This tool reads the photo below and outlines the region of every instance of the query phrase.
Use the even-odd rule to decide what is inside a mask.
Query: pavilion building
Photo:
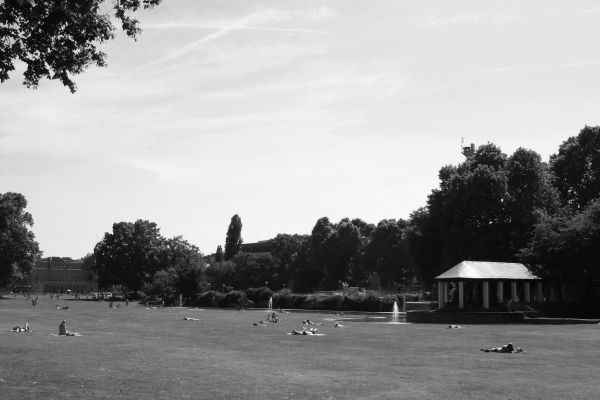
[[[438,306],[440,310],[449,307],[451,283],[454,290],[453,307],[455,303],[459,310],[467,308],[481,308],[488,310],[498,304],[503,305],[509,300],[527,303],[544,301],[544,296],[542,280],[530,272],[525,265],[518,263],[471,261],[462,261],[462,262],[434,278],[438,288]]]

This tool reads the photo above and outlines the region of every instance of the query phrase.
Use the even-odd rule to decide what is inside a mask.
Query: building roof
[[[540,278],[532,274],[526,266],[520,263],[493,262],[477,261],[463,261],[447,271],[435,277],[436,280],[459,280],[468,279],[491,280],[539,280]]]

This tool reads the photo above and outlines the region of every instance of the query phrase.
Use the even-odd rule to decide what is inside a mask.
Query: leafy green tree
[[[224,256],[224,260],[228,261],[234,257],[239,251],[241,247],[242,243],[242,239],[241,235],[242,225],[241,219],[236,213],[231,219],[227,232],[226,237]]]
[[[229,283],[236,288],[240,289],[255,288],[265,286],[266,281],[270,287],[277,288],[281,287],[283,283],[279,259],[268,253],[250,253],[240,252],[231,260],[235,265],[233,280]]]
[[[594,283],[600,281],[600,267],[597,262],[600,257],[600,201],[592,201],[587,207],[580,212],[573,213],[569,210],[564,210],[552,216],[547,216],[536,226],[529,246],[521,251],[520,259],[531,267],[536,273],[545,278],[557,282],[575,282],[581,284],[586,289],[589,296],[593,295],[592,290]]]
[[[180,236],[173,237],[175,238],[165,240],[160,255],[162,271],[167,271],[169,275],[169,282],[174,293],[182,294],[184,298],[192,298],[196,296],[200,290],[203,277],[203,257],[198,247],[185,240]]]
[[[407,226],[407,222],[401,219],[397,221],[393,219],[385,219],[380,221],[372,233],[366,247],[366,255],[365,259],[369,270],[377,273],[380,277],[381,281],[384,285],[390,286],[396,283],[407,283],[412,281],[415,276],[414,267],[408,248],[404,232]]]
[[[33,224],[33,219],[30,213],[26,212],[27,202],[23,194],[8,192],[4,194],[0,193],[0,287],[3,287],[12,281],[16,283],[23,283],[34,264],[34,260],[41,255],[38,244],[33,233],[30,229]]]
[[[214,290],[220,290],[224,286],[230,286],[235,278],[235,274],[236,264],[232,261],[224,261],[217,263],[211,263],[208,267],[205,272],[210,284]]]
[[[103,5],[106,0],[82,0],[78,1],[54,0],[6,0],[0,4],[0,83],[9,79],[9,73],[15,69],[15,61],[25,62],[24,83],[27,87],[36,88],[41,79],[58,79],[73,92],[77,89],[71,75],[81,74],[89,65],[106,66],[106,55],[97,46],[114,38],[115,28]],[[121,0],[112,2],[112,12],[126,34],[135,39],[141,32],[138,21],[129,15],[141,9],[151,8],[159,4],[162,0]]]
[[[480,147],[459,166],[443,166],[439,172],[440,186],[429,195],[426,207],[413,213],[406,235],[410,253],[419,268],[419,274],[425,282],[430,283],[435,275],[463,260],[514,261],[520,248],[526,246],[535,224],[544,215],[554,213],[558,207],[558,196],[552,187],[548,168],[537,153],[520,148],[509,158],[495,145],[487,144]]]
[[[600,126],[593,127],[585,126],[577,136],[569,138],[560,145],[558,153],[551,156],[550,161],[551,169],[555,177],[554,183],[564,201],[576,210],[581,210],[586,207],[589,202],[600,198]]]
[[[138,220],[134,223],[128,222],[121,222],[113,224],[112,233],[106,233],[101,241],[96,244],[94,251],[95,267],[99,277],[99,287],[106,287],[113,284],[121,284],[133,291],[137,291],[154,276],[154,274],[164,266],[164,259],[161,259],[165,244],[165,240],[161,235],[156,223],[145,220]]]
[[[316,268],[321,271],[323,275],[323,286],[333,288],[337,287],[339,281],[352,281],[353,273],[360,276],[359,280],[362,276],[356,267],[356,262],[360,254],[362,242],[361,239],[360,229],[352,223],[349,219],[345,218],[338,223],[334,225],[330,223],[328,218],[324,217],[318,220],[311,234],[312,258]]]
[[[544,215],[556,213],[560,207],[558,192],[552,184],[549,166],[541,160],[541,156],[534,151],[519,148],[508,159],[506,164],[507,186],[508,193],[504,204],[507,215],[507,222],[510,235],[509,251],[514,254],[526,246],[531,237],[533,228]]]
[[[218,263],[219,262],[223,261],[224,253],[223,255],[223,250],[220,244],[219,246],[218,244],[215,255],[215,259]]]
[[[281,280],[285,283],[292,282],[293,285],[301,273],[301,269],[311,268],[308,260],[298,263],[301,256],[304,244],[307,243],[310,237],[308,235],[288,234],[278,234],[273,240],[273,249],[270,253],[279,260],[279,271]]]
[[[441,208],[437,207],[422,207],[410,214],[409,225],[405,230],[406,240],[411,258],[415,264],[416,271],[421,281],[428,285],[432,284],[435,276],[442,272],[444,267],[443,258],[443,254],[444,242],[441,229],[441,216],[440,214]],[[431,204],[435,199],[430,196],[429,203]]]

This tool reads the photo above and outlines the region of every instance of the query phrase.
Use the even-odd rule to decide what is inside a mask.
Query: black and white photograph
[[[600,399],[600,3],[593,0],[485,0],[0,0],[0,399],[197,400]]]

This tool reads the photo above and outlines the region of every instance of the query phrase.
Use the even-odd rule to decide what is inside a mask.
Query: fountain
[[[271,296],[268,302],[268,311],[272,311],[273,300],[272,296]]]
[[[394,301],[392,315],[392,323],[398,323],[399,315],[399,311],[398,306],[396,301]]]

